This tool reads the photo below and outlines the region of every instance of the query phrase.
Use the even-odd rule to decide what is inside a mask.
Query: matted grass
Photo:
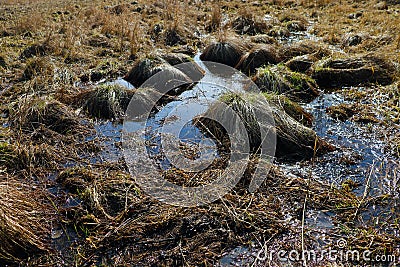
[[[339,92],[351,101],[364,102],[379,100],[377,104],[365,106],[379,113],[388,152],[399,158],[399,94],[398,79],[400,39],[399,5],[387,0],[388,10],[375,7],[376,1],[295,1],[291,0],[263,1],[194,1],[190,2],[142,0],[116,4],[112,1],[89,1],[5,0],[0,7],[0,88],[1,122],[5,124],[0,130],[0,170],[5,176],[0,177],[0,264],[89,266],[96,265],[217,265],[223,255],[238,246],[251,247],[255,242],[262,246],[264,241],[275,248],[297,249],[314,247],[316,236],[324,236],[328,247],[335,248],[337,238],[345,237],[352,248],[367,248],[375,252],[394,253],[400,240],[394,232],[398,230],[398,181],[392,176],[387,176],[394,188],[386,196],[361,198],[354,195],[350,181],[341,188],[318,181],[311,175],[288,176],[275,167],[259,190],[251,194],[246,190],[250,171],[231,193],[208,207],[180,208],[164,205],[151,199],[142,192],[129,175],[123,162],[103,163],[90,161],[100,150],[99,145],[77,135],[91,136],[92,117],[83,112],[78,117],[73,102],[74,96],[96,82],[125,76],[138,58],[145,58],[156,50],[164,52],[178,51],[190,54],[207,51],[217,60],[236,66],[242,55],[254,46],[246,41],[275,45],[280,42],[279,56],[287,61],[296,56],[310,54],[317,59],[330,56],[356,58],[371,52],[378,54],[397,68],[393,85],[362,89],[346,88]],[[79,236],[73,246],[55,239],[63,247],[55,252],[49,244],[49,224],[57,216],[48,205],[47,190],[38,189],[49,184],[61,189],[53,208],[62,212],[61,224]],[[301,225],[310,210],[331,213],[333,228],[328,231]],[[173,172],[167,174],[170,181],[185,185],[200,185],[208,182],[207,178],[185,173]],[[308,124],[310,118],[294,104],[279,96],[274,101],[291,116]],[[361,213],[374,207],[388,209],[385,216],[378,215],[372,220],[380,225],[367,225]],[[358,34],[363,38],[359,44],[342,46],[344,39]],[[108,105],[116,99],[106,91],[105,102],[97,101],[96,106]],[[65,83],[55,76],[63,69],[71,78]],[[72,199],[76,199],[79,205],[64,207]],[[234,30],[243,35],[229,38]],[[298,35],[310,39],[298,43]],[[307,72],[308,66],[294,70]],[[179,62],[179,58],[172,57],[167,60]],[[297,32],[309,27],[309,33]],[[218,45],[205,46],[216,40]],[[313,160],[298,164],[314,164]],[[223,170],[216,168],[213,176]],[[291,82],[299,82],[298,75]],[[82,118],[86,123],[77,123]]]
[[[0,176],[0,261],[13,262],[17,262],[26,257],[45,252],[49,253],[52,249],[49,245],[49,241],[51,229],[51,221],[54,217],[54,211],[52,206],[48,204],[49,200],[46,197],[46,193],[37,187],[10,177]]]

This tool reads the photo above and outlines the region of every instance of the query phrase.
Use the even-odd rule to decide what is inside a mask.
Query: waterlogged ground
[[[136,1],[117,4],[91,1],[60,2],[7,0],[0,8],[0,95],[1,99],[0,172],[0,218],[0,243],[0,265],[89,266],[127,266],[133,263],[139,265],[198,266],[300,266],[306,263],[301,259],[283,263],[273,251],[280,249],[287,251],[342,249],[372,250],[376,253],[400,256],[399,210],[400,146],[398,80],[387,86],[374,85],[342,87],[321,91],[321,95],[308,104],[300,103],[314,118],[311,128],[323,139],[333,145],[337,150],[309,160],[294,162],[275,161],[275,166],[258,192],[251,194],[238,187],[220,200],[206,207],[184,208],[165,205],[147,196],[129,175],[123,155],[123,117],[109,120],[96,118],[86,113],[76,100],[100,85],[117,84],[129,89],[135,88],[123,78],[137,58],[167,51],[188,53],[207,73],[199,83],[162,104],[148,118],[143,139],[147,145],[148,156],[164,171],[171,168],[171,162],[164,156],[160,137],[162,131],[174,132],[194,158],[221,157],[214,140],[193,124],[191,119],[203,113],[227,89],[214,84],[222,84],[230,89],[245,90],[240,77],[222,77],[209,72],[199,56],[209,44],[217,40],[234,39],[249,43],[260,28],[269,36],[266,40],[282,48],[305,40],[323,44],[333,57],[375,53],[390,59],[399,68],[399,3],[371,1],[312,1],[237,1],[178,3],[171,1]],[[38,117],[20,127],[18,114],[30,115],[30,100],[36,97],[56,100],[77,122],[67,133],[55,129],[51,123],[33,127]],[[334,118],[327,110],[344,104],[353,108],[354,114],[343,120]],[[340,259],[339,264],[369,266],[372,262]],[[331,264],[330,260],[307,261],[307,266],[320,266]],[[264,28],[256,23],[243,26],[248,18],[268,25]],[[396,266],[396,260],[388,259],[382,266]]]
[[[335,92],[327,92],[322,94],[309,104],[303,104],[303,107],[313,115],[314,119],[312,127],[318,135],[335,146],[338,150],[312,160],[295,163],[277,163],[287,176],[307,178],[331,184],[336,187],[347,187],[360,197],[374,197],[379,198],[386,195],[398,195],[397,182],[400,177],[400,172],[398,159],[388,148],[380,124],[340,121],[327,114],[326,109],[341,104],[351,104],[352,100],[346,100],[340,89]],[[193,88],[183,93],[175,100],[169,103],[158,112],[152,115],[147,123],[151,130],[145,138],[150,141],[149,146],[149,157],[155,158],[162,152],[161,141],[159,130],[163,127],[164,131],[174,132],[180,130],[179,137],[181,141],[191,145],[199,143],[205,139],[209,141],[209,149],[203,156],[207,153],[217,153],[214,143],[200,130],[190,122],[192,118],[205,112],[209,106],[225,89],[217,90],[216,84],[221,84],[220,77],[216,77],[208,72],[205,78]],[[322,250],[332,242],[329,236],[329,231],[335,227],[335,220],[336,212],[307,210],[305,214],[305,220],[304,225],[314,239],[315,250]],[[398,228],[389,226],[395,218],[391,216],[399,211],[396,198],[390,204],[382,205],[372,205],[366,210],[362,211],[361,220],[355,223],[361,226],[368,225],[398,236]],[[96,126],[97,136],[102,143],[103,149],[100,161],[114,161],[122,159],[121,151],[114,145],[120,142],[122,125],[109,122],[101,122]],[[255,261],[262,266],[265,261],[263,243],[255,239],[252,246],[240,246],[225,254],[220,260],[221,266],[241,266],[251,264]],[[164,169],[171,168],[168,160],[162,157],[159,164]],[[365,91],[369,88],[345,88],[342,90]],[[295,225],[299,223],[298,218],[287,217]],[[195,61],[202,65],[196,56]]]

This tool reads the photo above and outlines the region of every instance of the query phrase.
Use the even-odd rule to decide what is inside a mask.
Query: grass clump
[[[254,17],[254,15],[250,13],[245,11],[241,11],[241,14],[235,19],[231,22],[231,26],[234,31],[238,34],[244,35],[245,34],[254,36],[254,35],[266,33],[266,32],[269,28],[269,25],[265,22]]]
[[[364,55],[366,56],[361,56],[346,58],[330,58],[319,61],[314,64],[312,77],[315,79],[319,86],[331,88],[345,86],[354,86],[365,85],[373,83],[377,83],[383,85],[391,84],[395,79],[398,72],[394,64],[388,60],[380,56],[372,55]]]
[[[133,66],[124,78],[126,80],[132,84],[136,87],[139,87],[143,85],[147,87],[152,87],[169,86],[173,88],[179,87],[179,85],[192,83],[192,79],[190,78],[185,70],[181,70],[170,65],[167,61],[162,58],[158,56],[152,56],[150,55],[145,58],[136,60]],[[174,64],[178,60],[186,60],[182,57],[178,58],[178,56],[173,57],[164,55],[164,57]],[[150,80],[150,78],[159,72],[163,72],[162,77],[161,75],[157,76]],[[193,66],[198,64],[193,63],[192,62]],[[177,84],[177,87],[172,85]]]
[[[308,113],[304,108],[284,95],[280,95],[272,93],[262,92],[263,96],[269,101],[282,109],[292,118],[306,126],[311,126],[313,121],[313,117],[312,114]]]
[[[358,110],[357,105],[353,104],[347,104],[343,103],[338,105],[329,107],[326,110],[328,115],[329,115],[333,118],[343,121],[345,121],[353,116],[357,111]]]
[[[36,56],[43,56],[48,55],[53,52],[55,48],[54,47],[50,42],[51,41],[47,40],[45,42],[37,44],[34,44],[28,47],[24,50],[23,51],[20,56],[20,59],[27,59]]]
[[[50,78],[50,79],[53,77],[54,73],[54,65],[50,62],[48,58],[42,57],[38,57],[30,60],[26,63],[26,66],[22,76],[22,80],[30,80],[38,76]]]
[[[279,19],[286,27],[289,31],[294,31],[292,32],[300,31],[304,31],[307,29],[307,25],[308,23],[307,19],[303,17],[292,13],[286,12],[279,17]]]
[[[82,108],[89,114],[94,117],[99,118],[110,119],[114,119],[123,116],[129,104],[130,100],[134,93],[133,90],[126,89],[122,86],[117,84],[102,84],[91,90],[85,91],[81,93],[76,96],[76,102],[81,104]]]
[[[50,250],[48,237],[50,236],[50,226],[52,210],[51,206],[46,203],[45,193],[31,184],[22,183],[15,179],[0,176],[0,262],[11,263],[18,263],[23,259],[33,255],[37,255],[38,253],[49,252]]]
[[[18,102],[18,104],[11,105],[10,116],[10,122],[15,126],[23,130],[29,131],[33,131],[37,129],[42,125],[49,129],[58,133],[65,134],[71,133],[77,131],[79,128],[80,123],[79,119],[70,108],[60,102],[49,97],[27,97],[25,98],[21,97]]]
[[[77,167],[73,167],[65,170],[60,173],[57,177],[57,181],[61,184],[72,193],[75,194],[80,193],[78,192],[83,192],[88,185],[94,181],[96,176],[95,176],[93,172],[92,172],[86,168]]]
[[[35,171],[38,175],[42,170],[47,170],[56,166],[55,161],[60,159],[58,154],[55,153],[55,148],[47,144],[35,145],[29,144],[10,144],[6,142],[0,142],[0,162],[6,169],[10,173],[18,173],[35,169]]]
[[[213,43],[206,47],[206,48],[200,56],[200,59],[204,61],[211,61],[223,64],[234,67],[238,64],[245,51],[245,47],[241,44],[236,41],[224,41],[218,42]]]
[[[249,139],[249,144],[253,151],[257,150],[261,144],[261,129],[268,129],[269,132],[272,126],[273,130],[276,135],[276,152],[275,156],[283,160],[296,160],[310,158],[316,155],[322,154],[333,150],[333,147],[318,137],[313,130],[303,125],[287,114],[284,109],[277,105],[271,100],[274,97],[268,96],[266,103],[258,94],[247,94],[227,93],[219,99],[226,104],[239,115],[241,121],[245,126]],[[209,131],[216,137],[223,136],[221,126],[209,120],[203,120],[201,116],[199,119]],[[230,118],[226,110],[218,106],[212,106],[205,114],[213,114],[219,118]],[[287,108],[288,112],[291,109]],[[254,115],[257,114],[257,119]],[[221,142],[224,140],[217,140]]]
[[[256,75],[253,80],[260,89],[262,91],[267,92],[271,92],[279,94],[284,94],[291,99],[296,101],[303,102],[309,102],[313,100],[319,93],[317,86],[314,80],[308,76],[304,74],[296,72],[291,71],[289,68],[282,64],[274,66],[268,66],[264,68],[259,68]]]
[[[0,163],[4,166],[11,166],[15,158],[14,150],[12,146],[6,142],[0,142]]]
[[[330,51],[319,43],[314,41],[307,40],[303,40],[289,45],[283,46],[280,51],[281,56],[285,61],[293,58],[299,56],[310,54],[312,54],[320,58],[327,56],[331,53]]]
[[[307,55],[298,56],[291,59],[284,64],[291,70],[295,72],[308,73],[313,64],[319,60],[320,59],[317,55],[311,54],[305,54]]]
[[[6,57],[2,54],[0,54],[0,68],[4,68],[4,70],[7,66]]]
[[[257,68],[273,64],[280,63],[281,59],[275,47],[271,45],[262,45],[254,48],[244,55],[236,67],[246,74],[254,74]]]

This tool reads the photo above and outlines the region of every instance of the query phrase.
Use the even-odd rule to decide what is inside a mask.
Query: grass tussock
[[[44,143],[40,145],[27,145],[19,143],[15,144],[10,144],[6,142],[0,142],[0,161],[9,173],[24,173],[25,171],[30,172],[28,171],[36,170],[36,174],[40,174],[42,170],[50,169],[56,167],[57,165],[56,161],[61,159],[56,152],[55,148],[48,144]]]
[[[239,62],[241,58],[247,49],[238,41],[225,40],[227,41],[218,42],[210,44],[203,52],[200,57],[201,60],[206,61],[211,61],[219,63],[229,65],[227,66],[235,67]]]
[[[244,9],[240,11],[239,16],[232,21],[231,24],[232,29],[238,34],[243,35],[245,34],[253,36],[258,34],[262,34],[266,33],[269,28],[267,23],[261,19],[260,18],[256,18],[254,14],[250,13],[248,10]]]
[[[58,101],[48,97],[21,97],[18,103],[11,106],[10,113],[10,120],[13,125],[19,129],[31,132],[38,128],[42,125],[53,131],[63,134],[71,133],[79,129],[80,121],[79,119],[72,109],[59,102]]]
[[[280,56],[275,46],[269,45],[260,45],[253,48],[247,53],[242,57],[236,68],[240,69],[244,73],[250,75],[255,73],[256,69],[264,66],[278,64],[281,60]]]
[[[44,192],[34,186],[24,183],[12,178],[1,176],[0,179],[0,240],[1,244],[0,249],[0,260],[7,262],[18,262],[29,256],[50,251],[49,242],[51,217],[53,212],[51,207],[47,202],[46,197]]]
[[[272,130],[276,135],[276,149],[275,156],[282,159],[291,160],[295,160],[311,158],[316,154],[322,154],[333,150],[333,147],[318,137],[314,131],[298,122],[292,117],[298,117],[304,120],[303,116],[307,116],[306,112],[301,112],[305,115],[300,115],[301,110],[296,110],[294,104],[290,108],[286,104],[286,110],[292,114],[285,113],[285,108],[275,103],[279,101],[267,94],[266,102],[258,96],[250,94],[248,95],[241,95],[233,93],[227,93],[221,97],[221,101],[225,103],[228,107],[222,107],[217,104],[211,107],[205,114],[204,118],[210,117],[206,114],[213,114],[219,121],[240,119],[244,124],[246,130],[249,137],[249,144],[252,151],[257,151],[260,146],[266,146],[269,141],[262,141],[261,130],[267,132]],[[218,142],[223,143],[224,141],[221,137],[225,137],[220,124],[213,123],[212,120],[204,120],[201,116],[197,120],[202,123],[207,130],[213,134],[214,138],[219,138]],[[229,113],[229,108],[238,113],[239,118],[232,117]],[[239,133],[240,129],[234,130]],[[258,114],[256,119],[254,114]]]
[[[238,246],[250,249],[266,245],[277,249],[294,250],[315,248],[315,236],[323,236],[327,247],[335,248],[336,237],[346,237],[349,248],[367,248],[375,252],[393,253],[398,246],[398,200],[397,180],[400,145],[399,128],[400,119],[398,74],[400,39],[399,1],[331,1],[327,0],[307,1],[279,0],[267,1],[152,1],[142,0],[116,4],[111,1],[80,1],[4,0],[0,8],[0,93],[1,116],[0,145],[0,197],[0,264],[39,266],[89,266],[93,265],[126,266],[131,265],[210,266],[221,265],[221,259]],[[290,176],[275,166],[269,174],[261,162],[262,175],[267,178],[259,190],[251,194],[246,190],[257,163],[257,157],[252,158],[243,178],[229,194],[206,207],[183,208],[164,205],[151,199],[138,187],[121,160],[111,162],[102,154],[106,143],[119,152],[120,142],[104,142],[102,138],[86,141],[93,137],[92,124],[122,116],[133,91],[95,83],[121,77],[131,70],[125,77],[138,87],[152,75],[162,70],[168,70],[167,80],[176,79],[190,82],[184,70],[172,66],[192,59],[177,53],[184,53],[192,57],[199,51],[203,52],[201,59],[219,62],[234,67],[255,45],[246,45],[247,39],[253,43],[276,46],[282,64],[264,67],[270,62],[264,54],[255,52],[244,72],[258,68],[264,79],[261,84],[277,125],[279,162],[300,153],[300,165],[290,165],[299,171]],[[369,129],[387,143],[385,155],[390,155],[397,167],[388,169],[383,187],[390,183],[390,193],[376,197],[357,197],[355,192],[361,189],[358,183],[350,180],[338,185],[317,181],[313,173],[303,173],[303,166],[317,164],[326,159],[318,155],[330,149],[309,127],[313,119],[294,101],[309,102],[318,94],[315,83],[307,74],[319,71],[317,61],[329,58],[329,64],[319,67],[330,75],[320,80],[351,81],[361,79],[356,85],[336,92],[357,105],[357,113],[350,117],[356,124]],[[220,176],[226,166],[225,153],[229,152],[229,141],[220,125],[205,121],[218,144],[221,159],[201,175],[174,169],[163,174],[168,181],[185,186],[201,186]],[[228,95],[223,99],[241,113],[255,145],[259,140],[255,119],[248,104],[252,101],[262,115],[266,108],[254,97],[245,101]],[[156,109],[174,99],[152,89],[145,89],[143,94],[134,95],[134,104],[143,105],[143,110],[159,99]],[[54,208],[62,218],[61,225],[73,233],[67,243],[56,237],[49,240]],[[309,222],[320,220],[312,212],[317,212],[332,222],[332,228],[325,229]],[[352,114],[349,106],[341,106],[339,110],[331,110],[334,117],[344,119]],[[187,158],[196,158],[198,152],[194,146],[179,144]],[[47,189],[43,191],[37,187],[58,191],[51,208]],[[376,76],[383,74],[389,86],[376,85]],[[365,215],[372,210],[385,212],[367,220]],[[358,88],[367,78],[360,72],[375,75],[364,87]],[[384,61],[366,59],[365,55],[372,52]],[[326,150],[316,151],[315,141]],[[206,47],[210,39],[219,41]],[[373,111],[358,114],[358,109]],[[267,262],[275,267],[282,262]],[[205,74],[193,66],[193,72]],[[57,251],[48,247],[57,243]],[[369,265],[358,262],[348,264]]]
[[[295,102],[290,100],[289,98],[283,95],[281,95],[270,93],[262,93],[267,100],[281,108],[291,117],[297,121],[308,127],[312,126],[313,118],[312,114],[308,113],[302,106]]]
[[[49,59],[50,58],[42,57],[37,57],[39,58],[34,58],[30,60],[26,63],[26,66],[24,71],[22,75],[22,79],[25,80],[31,80],[34,78],[43,78],[47,80],[48,81],[52,79],[54,74],[54,66]]]
[[[190,83],[192,82],[191,78],[187,75],[184,70],[181,70],[170,65],[166,60],[170,61],[172,63],[179,63],[179,61],[186,61],[185,57],[180,57],[177,55],[172,56],[165,53],[162,57],[154,56],[149,56],[145,58],[136,60],[131,68],[124,78],[126,80],[132,84],[136,87],[141,87],[139,86],[145,85],[146,87],[158,85],[160,88],[160,85],[168,85],[176,83]],[[161,75],[157,76],[151,80],[148,79],[159,72],[163,72],[162,77]]]
[[[297,42],[286,46],[282,46],[281,50],[280,51],[281,57],[285,60],[289,60],[295,57],[309,54],[313,54],[318,57],[321,58],[330,55],[331,53],[328,49],[319,43],[314,41],[306,40],[302,40],[304,41]]]
[[[112,119],[120,118],[124,115],[130,101],[130,100],[134,93],[134,90],[127,89],[120,85],[116,84],[107,84],[103,85],[100,85],[90,90],[86,90],[82,92],[75,96],[75,105],[79,106],[90,115],[97,118]]]
[[[328,58],[315,63],[312,76],[321,87],[330,87],[351,86],[364,85],[373,83],[377,83],[383,85],[387,85],[393,83],[398,72],[394,64],[390,61],[381,56],[371,54],[362,56],[345,58]]]
[[[256,75],[253,79],[257,86],[259,87],[261,91],[267,92],[271,92],[279,94],[284,94],[291,99],[295,101],[302,102],[309,102],[316,98],[320,93],[316,84],[314,80],[310,77],[304,74],[290,71],[284,64],[278,64],[280,65],[268,66],[264,68],[259,68]]]

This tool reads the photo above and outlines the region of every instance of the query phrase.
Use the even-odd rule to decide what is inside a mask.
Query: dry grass
[[[120,118],[124,115],[127,108],[130,100],[134,94],[134,90],[129,90],[124,88],[123,86],[109,84],[111,85],[101,85],[91,90],[87,90],[83,91],[75,96],[75,105],[82,107],[82,109],[92,116],[97,118],[112,119]]]
[[[372,51],[399,65],[400,23],[396,5],[389,5],[388,10],[376,10],[374,1],[306,1],[300,0],[244,1],[162,1],[142,0],[124,3],[112,1],[91,1],[3,0],[0,9],[0,88],[1,122],[12,126],[0,128],[0,171],[5,174],[0,179],[0,263],[19,264],[23,258],[26,265],[143,265],[160,264],[169,265],[216,265],[223,254],[240,245],[249,247],[254,240],[269,240],[277,248],[300,248],[302,243],[312,248],[316,229],[300,227],[304,211],[313,210],[336,213],[334,227],[325,237],[334,243],[336,236],[346,236],[352,246],[392,252],[398,243],[398,236],[386,233],[384,227],[398,230],[398,209],[385,217],[378,217],[386,224],[380,229],[363,224],[360,213],[376,205],[398,207],[392,201],[398,192],[380,199],[367,197],[363,199],[357,197],[348,189],[317,182],[307,175],[291,177],[274,168],[259,191],[251,194],[246,190],[251,171],[251,165],[244,180],[228,195],[207,207],[179,208],[163,205],[145,196],[129,175],[123,162],[109,163],[92,162],[100,150],[100,146],[81,137],[93,136],[91,118],[84,112],[77,117],[74,102],[76,94],[95,97],[93,114],[98,115],[98,105],[110,107],[110,114],[119,116],[126,102],[115,109],[114,93],[106,89],[106,101],[97,94],[98,90],[83,91],[95,82],[124,76],[133,66],[135,60],[151,56],[157,48],[163,52],[182,51],[192,55],[213,41],[233,44],[221,61],[235,66],[243,54],[251,48],[246,41],[271,44],[283,43],[278,56],[288,60],[294,56],[312,53],[318,59],[337,54],[360,57]],[[400,143],[398,134],[400,113],[398,82],[388,86],[381,86],[360,92],[349,89],[340,92],[355,101],[380,100],[374,108],[384,121],[388,151],[399,157]],[[77,242],[64,251],[72,256],[53,251],[49,241],[50,223],[61,215],[62,226],[76,230]],[[166,174],[171,181],[185,185],[200,185],[208,182],[207,177],[175,172]],[[275,101],[299,120],[309,125],[311,118],[294,104],[279,96]],[[286,39],[295,35],[296,26],[300,28],[309,27],[317,39],[285,45]],[[63,188],[51,208],[47,192],[39,189],[50,184]],[[343,40],[355,34],[363,37],[360,45],[342,46]],[[81,205],[65,208],[66,199],[82,200]],[[234,25],[243,36],[232,35]],[[55,173],[60,175],[53,182],[47,178]],[[246,36],[256,33],[266,33],[261,36]],[[52,208],[63,212],[56,216]],[[221,49],[214,49],[214,54],[220,54]],[[72,161],[77,167],[67,167]],[[215,168],[213,176],[222,170]],[[82,128],[81,119],[87,120]],[[68,73],[67,78],[59,73]],[[305,198],[309,199],[304,209]]]
[[[10,262],[17,262],[29,255],[33,255],[40,252],[50,252],[49,242],[51,218],[53,217],[53,209],[48,203],[45,193],[34,185],[30,185],[19,181],[10,177],[2,176],[0,178],[0,240],[1,244],[0,249],[0,260],[4,260]]]
[[[36,97],[21,97],[20,101],[12,106],[10,114],[12,123],[16,129],[29,131],[33,131],[43,125],[53,131],[63,134],[67,134],[74,131],[79,131],[79,119],[72,110],[61,103],[53,99],[44,97],[40,98]]]

